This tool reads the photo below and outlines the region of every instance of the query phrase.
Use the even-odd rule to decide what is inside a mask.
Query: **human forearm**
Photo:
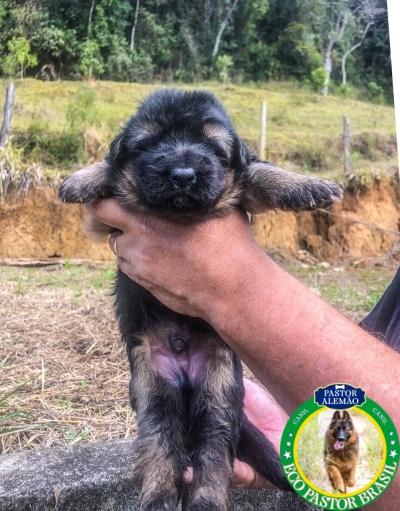
[[[262,253],[254,253],[253,270],[235,296],[214,303],[207,318],[210,322],[257,376],[272,392],[284,408],[290,412],[311,396],[316,388],[334,382],[349,381],[365,389],[369,397],[378,401],[385,407],[384,400],[388,389],[400,384],[400,356],[351,322],[275,264],[272,260]],[[389,398],[386,408],[393,406],[393,401]]]

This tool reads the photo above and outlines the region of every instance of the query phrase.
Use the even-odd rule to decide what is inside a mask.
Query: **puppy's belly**
[[[155,366],[157,372],[164,380],[173,385],[177,386],[187,382],[194,384],[200,382],[205,376],[207,371],[207,367],[209,363],[209,356],[204,349],[199,346],[189,345],[181,353],[177,353],[172,349],[165,346],[161,346],[153,350],[151,357]]]

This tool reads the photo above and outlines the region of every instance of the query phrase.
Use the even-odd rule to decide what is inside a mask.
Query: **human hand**
[[[288,416],[269,393],[257,384],[244,377],[245,395],[244,401],[246,417],[271,441],[278,453],[279,452],[282,433],[288,419]],[[273,485],[259,474],[249,465],[241,461],[236,459],[234,463],[234,483],[235,487],[246,489],[275,489]],[[190,466],[184,475],[184,480],[186,484],[191,484],[193,477],[193,472]]]
[[[256,264],[254,255],[261,252],[254,240],[246,214],[236,210],[226,216],[188,225],[176,224],[143,214],[132,214],[122,208],[116,199],[107,199],[88,204],[86,208],[94,218],[117,229],[109,238],[110,247],[114,252],[114,245],[117,237],[118,263],[122,271],[135,281],[150,291],[154,296],[168,307],[179,313],[199,317],[208,320],[212,309],[216,303],[222,302],[229,311],[229,301],[235,299],[236,290],[240,289],[246,278]]]

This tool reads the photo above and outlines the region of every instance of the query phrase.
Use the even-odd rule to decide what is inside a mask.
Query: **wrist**
[[[253,301],[257,300],[256,292],[258,287],[267,276],[269,259],[263,251],[254,243],[245,250],[236,252],[231,255],[230,259],[224,266],[224,276],[218,284],[217,288],[210,293],[210,299],[206,303],[204,319],[209,323],[224,337],[231,338],[236,336],[238,325],[255,320],[246,314],[251,313]]]

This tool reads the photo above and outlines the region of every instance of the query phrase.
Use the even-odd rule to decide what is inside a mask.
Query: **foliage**
[[[313,86],[316,91],[319,91],[324,85],[327,77],[326,72],[322,66],[315,69],[311,72],[311,81]]]
[[[350,96],[352,92],[352,87],[347,83],[345,84],[341,84],[340,88],[340,92],[343,97],[345,97],[345,98]]]
[[[218,77],[220,81],[224,83],[227,81],[229,74],[229,68],[233,66],[233,62],[232,58],[228,55],[221,55],[217,57],[215,64],[216,67],[218,72]]]
[[[131,45],[132,29],[135,22],[135,3],[131,0],[93,0],[87,3],[76,0],[1,0],[0,5],[0,56],[3,72],[7,75],[17,67],[16,52],[12,41],[25,41],[29,44],[28,51],[22,59],[23,73],[26,69],[29,75],[52,79],[100,78],[110,80],[127,81],[176,80],[188,82],[211,78],[217,69],[219,79],[236,81],[297,80],[304,83],[322,75],[318,69],[325,66],[327,43],[333,38],[330,82],[333,88],[342,82],[341,60],[348,51],[362,39],[362,44],[346,58],[347,81],[353,86],[366,88],[371,81],[382,87],[385,101],[393,101],[386,0],[239,0],[228,20],[227,15],[235,0],[207,0],[200,2],[193,0],[148,0],[141,2],[135,27],[135,45]],[[218,53],[223,59],[216,62],[212,55],[221,29]],[[363,38],[363,32],[372,19],[372,24]]]
[[[382,86],[375,84],[377,83],[373,81],[369,82],[367,87],[369,96],[370,99],[378,103],[379,104],[384,104],[385,101],[384,96],[384,90]]]
[[[79,45],[79,61],[78,68],[82,73],[84,77],[90,79],[94,76],[97,76],[103,72],[104,68],[101,57],[99,44],[92,40],[88,40]]]
[[[37,57],[31,53],[31,49],[29,41],[24,37],[14,37],[7,43],[8,52],[3,61],[2,67],[3,71],[6,75],[14,75],[19,67],[21,79],[23,79],[26,69],[36,66],[38,62]]]

